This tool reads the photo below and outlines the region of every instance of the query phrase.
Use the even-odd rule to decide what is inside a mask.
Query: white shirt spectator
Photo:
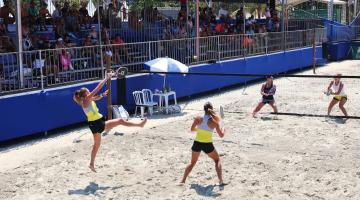
[[[218,14],[220,18],[222,16],[227,16],[228,15],[228,11],[222,8],[221,7]]]
[[[45,64],[45,60],[43,59],[35,59],[33,62],[33,68],[39,68],[39,69],[43,68]]]

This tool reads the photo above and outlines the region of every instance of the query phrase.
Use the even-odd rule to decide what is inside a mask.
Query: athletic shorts
[[[268,99],[262,98],[261,102],[265,104],[269,104],[275,102],[274,98],[270,99]]]
[[[93,134],[100,133],[102,133],[105,129],[105,118],[103,117],[99,119],[94,121],[89,121],[88,124],[90,129]]]
[[[347,100],[347,96],[334,96],[333,99],[337,101],[341,101],[343,99]]]
[[[214,143],[204,143],[196,141],[195,140],[191,149],[195,152],[199,152],[203,151],[207,154],[213,152],[215,149],[214,145],[212,144]]]

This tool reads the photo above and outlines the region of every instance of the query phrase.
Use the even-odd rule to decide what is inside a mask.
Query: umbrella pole
[[[163,91],[165,89],[166,77],[166,75],[164,75],[163,86]]]

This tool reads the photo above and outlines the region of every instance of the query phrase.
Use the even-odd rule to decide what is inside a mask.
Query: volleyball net
[[[227,111],[233,113],[248,113],[252,111],[262,97],[260,93],[261,87],[266,81],[266,77],[271,76],[273,77],[273,83],[276,87],[275,100],[278,110],[277,115],[308,117],[327,117],[329,104],[333,100],[335,96],[340,96],[333,94],[327,94],[328,88],[331,82],[336,78],[340,78],[341,82],[344,86],[342,90],[348,99],[344,105],[349,117],[345,117],[339,106],[341,101],[337,101],[330,114],[330,117],[341,118],[360,119],[360,115],[358,113],[360,109],[360,76],[348,75],[342,75],[339,77],[332,74],[325,74],[317,75],[300,73],[302,74],[241,74],[219,73],[192,73],[164,72],[144,72],[147,73],[154,73],[170,75],[202,76],[206,76],[215,81],[228,77],[241,77],[245,80],[253,80],[244,82],[238,88],[241,92],[243,96],[240,97],[241,100],[237,101],[242,106],[236,106],[238,109]],[[258,114],[275,114],[271,108],[271,107],[263,108]],[[335,93],[338,91],[331,91]]]

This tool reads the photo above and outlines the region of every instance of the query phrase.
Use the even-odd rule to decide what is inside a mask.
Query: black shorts
[[[267,104],[269,104],[275,102],[275,99],[274,98],[270,99],[268,99],[262,98],[262,103]]]
[[[215,149],[214,145],[212,144],[214,143],[204,143],[196,141],[195,140],[191,149],[195,152],[199,152],[203,151],[207,154],[213,152]]]
[[[90,121],[88,122],[90,130],[91,130],[93,134],[100,133],[102,133],[105,129],[105,118],[103,117],[99,119],[94,121]]]

